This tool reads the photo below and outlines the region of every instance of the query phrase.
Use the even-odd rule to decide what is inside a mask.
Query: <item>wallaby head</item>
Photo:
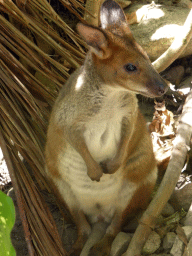
[[[96,68],[98,75],[103,79],[104,83],[114,86],[120,86],[134,93],[143,95],[149,97],[156,97],[161,96],[167,91],[167,86],[155,69],[153,67],[147,55],[141,47],[135,40],[132,34],[123,11],[119,5],[114,0],[106,0],[102,5],[100,11],[100,18],[101,28],[87,25],[80,23],[76,26],[79,33],[84,39],[90,47],[94,64]]]

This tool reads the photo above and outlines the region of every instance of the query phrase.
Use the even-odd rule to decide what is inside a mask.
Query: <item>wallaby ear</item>
[[[96,27],[87,25],[80,23],[78,23],[77,26],[77,30],[78,32],[83,38],[90,47],[91,45],[91,49],[99,58],[103,59],[108,57],[109,56],[108,41],[106,36],[103,31]]]
[[[103,29],[107,29],[107,27],[116,26],[116,27],[121,25],[123,23],[127,23],[127,21],[124,12],[120,6],[115,1],[111,0],[105,0],[101,6],[100,11],[100,18],[101,26]]]

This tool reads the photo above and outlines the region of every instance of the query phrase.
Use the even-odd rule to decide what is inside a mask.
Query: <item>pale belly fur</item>
[[[71,209],[76,208],[81,209],[88,216],[89,220],[93,223],[101,219],[107,222],[110,222],[114,215],[116,209],[124,210],[127,206],[139,184],[135,184],[123,179],[123,172],[121,168],[115,174],[103,174],[99,182],[91,180],[87,173],[87,168],[85,162],[76,150],[68,144],[67,148],[58,156],[58,167],[61,177],[55,181],[63,198]],[[122,108],[120,98],[124,97],[124,91],[119,91],[111,92],[109,88],[108,91],[107,96],[99,113],[89,120],[85,125],[84,138],[89,151],[94,159],[99,163],[108,159],[112,159],[116,155],[121,134],[121,130],[122,120],[125,115],[127,116],[136,110],[136,102],[133,105],[133,109]],[[136,98],[131,96],[130,97],[130,101],[136,101]]]
[[[132,197],[138,185],[127,181],[123,180],[122,170],[120,169],[115,173],[111,175],[107,174],[103,174],[99,182],[93,181],[88,177],[87,172],[87,168],[85,163],[81,156],[69,145],[64,154],[60,153],[58,161],[58,168],[59,168],[61,177],[59,179],[55,179],[55,183],[56,183],[59,189],[61,194],[65,201],[72,209],[77,207],[82,210],[88,217],[91,223],[97,222],[99,220],[110,222],[117,208],[118,209],[125,209]]]

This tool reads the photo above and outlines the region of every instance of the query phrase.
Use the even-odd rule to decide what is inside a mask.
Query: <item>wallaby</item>
[[[71,251],[71,255],[79,255],[90,233],[93,224],[99,222],[106,223],[107,227],[104,237],[90,249],[89,256],[105,256],[110,255],[111,244],[129,216],[146,207],[148,203],[157,178],[157,170],[150,137],[143,117],[138,108],[136,94],[152,97],[162,96],[167,91],[167,86],[160,76],[153,67],[147,55],[134,39],[129,27],[124,13],[120,6],[112,0],[106,0],[100,7],[100,28],[79,23],[76,29],[90,47],[83,65],[72,74],[62,89],[53,108],[48,129],[46,148],[46,166],[47,174],[62,198],[72,217],[77,227],[78,233],[78,238]]]

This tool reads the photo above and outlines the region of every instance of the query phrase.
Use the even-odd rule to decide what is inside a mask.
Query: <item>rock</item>
[[[168,233],[170,229],[168,225],[165,225],[165,226],[157,228],[156,231],[160,236],[161,239],[163,239],[167,233]]]
[[[192,88],[192,76],[187,77],[184,81],[183,80],[179,87],[179,91],[183,93],[185,95],[189,93]]]
[[[174,242],[173,246],[170,252],[171,255],[174,256],[182,256],[183,254],[184,247],[184,243],[180,240],[178,236],[176,236],[176,238]]]
[[[180,0],[177,5],[178,6],[185,7],[192,8],[192,4],[190,0]]]
[[[169,69],[168,71],[164,72],[164,76],[162,76],[173,84],[177,86],[179,85],[184,75],[185,71],[184,67],[179,65],[180,66],[176,66]]]
[[[184,226],[183,229],[187,238],[188,242],[189,240],[192,236],[192,226]]]
[[[187,212],[191,204],[192,200],[192,183],[188,183],[190,184],[185,185],[182,189],[176,190],[176,188],[172,195],[169,201],[169,203],[173,206],[175,210],[179,210],[179,211],[183,208]]]
[[[188,244],[188,249],[189,255],[192,255],[192,238],[191,238]]]
[[[161,213],[164,217],[172,216],[170,215],[174,214],[174,212],[175,212],[173,207],[168,203],[167,203]]]
[[[122,232],[120,232],[116,237],[112,245],[111,250],[110,256],[121,256],[127,249],[132,237],[132,235]]]
[[[176,236],[176,238],[174,242],[173,246],[170,252],[172,254],[170,255],[177,256],[183,256],[184,248],[185,247],[183,242],[180,240],[179,236]],[[184,227],[183,228],[183,229],[188,241],[191,240],[192,236],[192,226],[186,226]],[[189,255],[191,255],[190,253]]]
[[[187,226],[192,226],[192,203],[187,214],[184,221],[184,225]]]
[[[184,23],[189,13],[190,9],[188,8],[184,8],[172,6],[157,5],[153,3],[148,5],[136,4],[130,5],[132,6],[125,11],[128,16],[136,11],[136,14],[139,20],[139,24],[134,24],[130,25],[132,31],[134,36],[139,44],[145,49],[149,56],[152,61],[153,61],[163,54],[169,47],[173,41],[176,35],[181,30]],[[182,54],[181,53],[180,57],[184,57],[192,54],[192,39]]]
[[[143,248],[143,249],[142,253],[148,255],[153,253],[158,249],[159,249],[161,242],[160,236],[154,231],[152,231],[148,239]]]
[[[163,247],[165,250],[170,249],[171,249],[173,245],[176,238],[176,234],[173,232],[168,232],[163,240]]]
[[[92,230],[90,235],[85,244],[82,251],[81,252],[80,256],[87,256],[89,253],[90,248],[101,239],[104,235],[106,231],[107,225],[106,223],[102,222],[98,222],[94,224],[93,225]]]

